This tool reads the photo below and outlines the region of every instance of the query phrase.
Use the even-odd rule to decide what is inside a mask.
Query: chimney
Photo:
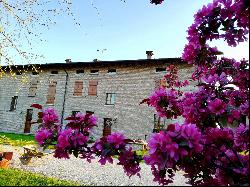
[[[65,59],[66,63],[71,63],[71,59],[66,59],[66,61]]]
[[[154,54],[153,55],[153,51],[146,51],[147,57],[147,59],[151,59]]]

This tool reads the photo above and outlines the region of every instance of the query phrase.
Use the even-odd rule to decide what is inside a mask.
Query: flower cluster
[[[203,147],[200,143],[201,133],[197,127],[193,124],[181,124],[183,125],[176,124],[172,124],[168,126],[167,131],[161,131],[153,135],[152,136],[149,141],[149,156],[145,156],[144,159],[147,164],[150,165],[155,174],[155,180],[161,183],[166,183],[166,181],[171,182],[172,176],[171,179],[165,179],[166,175],[167,168],[176,168],[177,164],[183,160],[187,158],[192,157],[193,154],[201,152]]]
[[[162,88],[157,89],[159,90],[155,90],[155,91],[149,98],[148,102],[149,106],[151,106],[155,108],[157,112],[160,117],[173,118],[178,118],[176,117],[180,115],[181,108],[177,101],[178,95],[177,91],[173,90],[170,90],[166,91],[166,89]]]
[[[113,163],[113,161],[112,156],[117,155],[123,150],[124,150],[126,145],[125,140],[125,138],[123,134],[116,132],[118,133],[113,133],[110,135],[106,137],[103,137],[96,142],[95,143],[92,148],[97,155],[101,157],[102,158],[98,161],[103,165],[105,165],[107,160],[109,163]]]
[[[55,108],[46,108],[48,109],[44,109],[43,112],[43,118],[42,116],[43,123],[47,125],[48,127],[54,124],[59,122],[59,118],[57,114],[54,109]]]
[[[88,159],[92,158],[92,155],[88,153],[90,149],[87,144],[90,136],[92,128],[97,125],[97,117],[91,114],[85,114],[85,115],[79,112],[74,117],[73,115],[65,119],[71,121],[66,125],[66,129],[63,130],[59,133],[56,147],[55,156],[55,157],[60,158],[69,158],[69,154],[74,154],[77,158],[80,153],[83,159],[84,158]]]
[[[137,175],[140,176],[139,172],[140,172],[141,169],[139,165],[140,160],[143,160],[136,153],[135,151],[132,151],[132,148],[127,146],[126,141],[127,143],[127,140],[123,134],[116,132],[117,133],[113,133],[109,136],[100,138],[92,147],[92,151],[98,156],[100,157],[100,158],[99,162],[103,165],[107,164],[106,163],[106,162],[113,163],[113,156],[118,155],[118,159],[119,161],[118,165],[122,165],[125,173],[130,177],[133,175]]]
[[[57,141],[58,134],[61,130],[61,125],[57,122],[59,122],[59,118],[55,110],[52,108],[43,109],[41,105],[38,104],[34,104],[30,106],[38,109],[41,110],[42,110],[42,123],[35,136],[35,140],[37,141],[39,145],[44,147],[45,148],[49,145],[55,143],[56,139]]]
[[[241,151],[248,151],[249,153],[249,125],[245,125],[242,123],[241,122],[238,128],[237,128],[235,133],[234,136],[234,143],[236,150]]]

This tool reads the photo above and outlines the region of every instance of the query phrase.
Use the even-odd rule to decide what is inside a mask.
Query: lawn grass
[[[0,186],[80,186],[82,185],[78,183],[73,181],[62,180],[52,177],[47,177],[40,174],[36,174],[31,172],[23,171],[24,170],[10,168],[6,169],[1,169],[0,167]]]
[[[37,145],[37,144],[35,140],[34,135],[30,134],[18,134],[12,133],[0,132],[0,144],[5,144],[14,146],[18,146],[33,145]]]

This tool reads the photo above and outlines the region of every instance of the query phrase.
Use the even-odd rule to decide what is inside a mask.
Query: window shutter
[[[82,94],[83,85],[83,81],[75,81],[75,84],[74,91],[73,95],[77,96],[81,96]]]
[[[89,83],[89,85],[93,85],[97,86],[98,85],[98,81],[96,80],[90,80]]]
[[[97,95],[97,86],[95,85],[90,85],[88,93],[90,94],[88,95]]]
[[[89,81],[89,86],[88,95],[91,95],[96,96],[97,94],[97,89],[98,81],[94,80],[90,80],[92,81]]]
[[[53,104],[55,99],[56,90],[56,86],[57,82],[56,81],[52,81],[51,83],[50,81],[48,92],[47,98],[47,102],[45,103],[49,104]]]
[[[38,79],[32,79],[30,83],[29,94],[28,96],[35,96],[36,94],[37,89]]]

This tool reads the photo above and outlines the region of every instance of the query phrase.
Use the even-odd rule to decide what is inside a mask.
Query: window
[[[55,81],[51,81],[49,85],[48,93],[47,97],[47,101],[46,104],[54,104],[55,97],[56,91],[56,86],[57,82]]]
[[[74,116],[79,112],[81,111],[72,111],[72,116],[76,117]]]
[[[156,72],[166,72],[166,68],[156,68]]]
[[[74,93],[72,94],[75,96],[82,96],[83,82],[84,81],[75,81]]]
[[[32,75],[38,75],[40,73],[38,72],[32,72]]]
[[[76,70],[76,74],[84,74],[84,70],[80,69],[78,70]]]
[[[38,80],[39,79],[32,79],[30,83],[29,91],[29,95],[27,96],[31,97],[35,97],[36,95]]]
[[[97,75],[99,74],[99,70],[90,70],[90,74]]]
[[[156,115],[158,114],[154,114],[154,125],[153,132],[159,132],[161,130],[165,128],[166,124],[166,119],[162,118],[158,116]]]
[[[116,74],[116,69],[109,69],[108,71],[108,75],[109,74],[111,75]]]
[[[11,101],[10,110],[11,111],[17,110],[16,109],[16,108],[18,96],[13,96]]]
[[[86,111],[86,114],[94,114],[94,112],[90,111]]]
[[[89,86],[88,95],[95,96],[97,96],[97,89],[98,81],[94,80],[90,80],[89,82]]]
[[[106,104],[109,105],[114,105],[115,103],[116,98],[116,94],[114,93],[107,93],[106,96]]]
[[[58,74],[58,71],[51,71],[51,74]]]
[[[165,89],[166,85],[166,79],[164,78],[162,79],[155,79],[155,89],[157,89],[161,87],[164,87]]]

